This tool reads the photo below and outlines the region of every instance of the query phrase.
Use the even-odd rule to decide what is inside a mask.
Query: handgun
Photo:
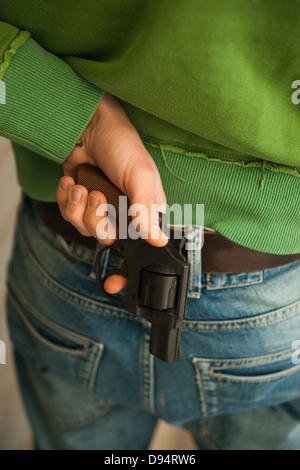
[[[123,239],[118,239],[114,245],[112,250],[115,256],[122,258],[123,262],[119,268],[109,271],[103,278],[101,271],[101,260],[106,250],[111,250],[110,246],[99,244],[95,264],[96,280],[101,291],[108,299],[121,302],[126,310],[143,318],[151,324],[149,352],[154,356],[164,361],[171,362],[179,361],[181,357],[180,343],[182,324],[186,308],[189,271],[189,264],[184,253],[185,237],[176,246],[170,239],[164,247],[155,247],[151,245],[142,238],[133,239],[129,238]],[[115,206],[118,222],[119,204],[119,196],[125,196],[106,176],[99,168],[89,165],[81,165],[76,168],[75,183],[85,186],[89,191],[98,190],[104,194],[108,204]],[[125,292],[120,298],[107,292],[104,287],[105,279],[114,274],[119,274],[128,278],[128,285]],[[126,216],[128,223],[130,219],[127,212]]]

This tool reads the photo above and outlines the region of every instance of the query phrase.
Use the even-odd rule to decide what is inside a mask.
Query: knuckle
[[[79,210],[78,206],[74,206],[70,204],[72,203],[67,203],[66,206],[65,210],[65,214],[69,221],[73,223],[79,223],[82,221],[82,217]]]

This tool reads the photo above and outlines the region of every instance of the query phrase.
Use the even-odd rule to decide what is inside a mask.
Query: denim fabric
[[[186,227],[185,235],[187,240],[186,244],[187,250],[187,258],[190,265],[189,279],[188,292],[188,298],[199,299],[201,295],[201,249],[203,245],[203,226],[195,226],[191,225],[191,226]]]
[[[144,320],[125,311],[118,302],[112,302],[103,297],[97,286],[93,271],[94,252],[75,243],[66,241],[48,229],[33,212],[26,197],[20,209],[13,253],[9,268],[7,306],[10,335],[15,347],[19,378],[26,406],[36,437],[38,448],[45,449],[142,449],[147,447],[158,417],[192,431],[200,449],[300,449],[300,364],[293,364],[293,342],[300,339],[300,262],[260,272],[233,274],[201,274],[201,298],[189,297],[181,342],[182,360],[176,363],[165,363],[148,354],[150,325]],[[108,269],[114,268],[120,261],[111,258],[105,261]]]

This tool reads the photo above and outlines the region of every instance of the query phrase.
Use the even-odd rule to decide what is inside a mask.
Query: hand
[[[89,196],[86,188],[75,184],[73,177],[77,166],[83,163],[88,163],[98,166],[106,175],[122,192],[128,196],[131,204],[139,203],[144,205],[145,210],[139,217],[141,235],[151,244],[157,246],[163,246],[167,243],[168,239],[159,228],[159,221],[157,211],[150,206],[157,204],[166,204],[166,199],[159,173],[152,158],[145,148],[136,130],[129,120],[126,114],[116,99],[106,92],[92,119],[81,137],[84,143],[83,147],[76,146],[63,165],[65,176],[61,178],[57,192],[57,199],[63,218],[73,224],[82,235],[97,237],[96,228],[102,217],[96,215],[96,206],[107,203],[104,194],[98,191],[92,191]],[[106,290],[116,292],[124,287],[124,279],[120,276],[111,276],[105,285]],[[109,236],[104,240],[105,233],[102,233],[100,243],[109,245],[115,242],[115,238]]]

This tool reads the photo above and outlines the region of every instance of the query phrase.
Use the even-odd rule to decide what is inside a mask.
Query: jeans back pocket
[[[80,383],[91,391],[93,390],[95,376],[104,348],[103,344],[95,342],[55,323],[45,317],[39,316],[39,318],[34,314],[23,295],[9,284],[6,298],[8,315],[8,323],[10,331],[10,336],[15,348],[21,355],[32,363],[38,370],[42,371],[48,369],[64,375],[65,377]]]
[[[254,409],[271,406],[299,398],[300,378],[300,364],[296,365],[292,362],[293,349],[288,349],[277,353],[260,356],[232,359],[212,359],[194,358],[193,363],[195,368],[203,415],[208,416],[220,414],[241,412],[250,409]]]

